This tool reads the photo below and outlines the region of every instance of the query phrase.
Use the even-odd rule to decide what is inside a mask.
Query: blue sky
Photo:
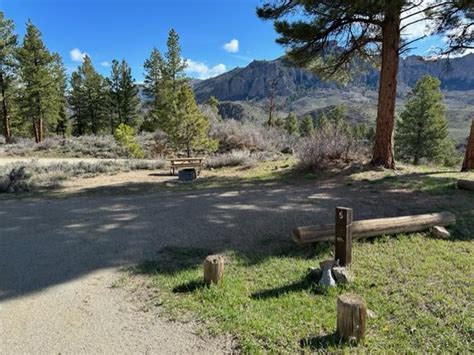
[[[17,33],[23,36],[26,22],[29,18],[42,32],[44,41],[50,50],[60,53],[69,72],[76,68],[85,52],[89,54],[98,70],[107,75],[111,69],[107,66],[113,59],[125,59],[131,66],[135,78],[140,82],[143,77],[142,65],[154,46],[165,52],[166,36],[170,28],[175,28],[180,35],[183,55],[189,62],[188,74],[193,77],[204,78],[216,75],[239,66],[245,66],[255,59],[273,59],[284,54],[284,49],[275,43],[276,36],[271,22],[265,22],[257,18],[255,11],[261,0],[0,0],[0,7],[5,13],[6,17],[14,20]],[[417,43],[419,48],[412,53],[423,54],[435,43],[433,39]]]

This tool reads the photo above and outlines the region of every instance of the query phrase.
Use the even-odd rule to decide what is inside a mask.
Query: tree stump
[[[223,276],[224,270],[224,260],[222,256],[218,255],[208,255],[204,261],[204,281],[208,284],[212,283],[216,284],[220,282]]]
[[[367,314],[367,309],[364,301],[361,297],[354,294],[345,294],[337,297],[337,332],[342,339],[347,340],[352,340],[354,339],[358,341],[364,337],[365,333]]]

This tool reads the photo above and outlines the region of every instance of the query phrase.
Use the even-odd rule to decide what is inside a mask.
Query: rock
[[[342,267],[336,266],[332,268],[332,272],[337,283],[342,284],[350,283],[353,282],[353,276],[349,269],[345,267]]]
[[[321,278],[319,282],[319,285],[326,287],[335,287],[336,285],[336,283],[332,275],[331,268],[327,268],[322,270],[322,274]]]
[[[320,262],[320,264],[319,264],[321,269],[331,268],[338,265],[336,260],[332,259],[328,259],[330,260],[325,260]]]
[[[450,232],[445,228],[441,226],[433,226],[431,229],[431,233],[434,237],[441,238],[449,238],[450,236]]]

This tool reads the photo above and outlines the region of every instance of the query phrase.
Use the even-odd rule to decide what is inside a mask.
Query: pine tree
[[[85,56],[84,61],[77,71],[72,74],[71,79],[71,91],[69,99],[73,112],[74,130],[74,135],[91,134],[96,134],[105,132],[109,124],[110,105],[109,100],[109,91],[107,83],[103,76],[96,71],[89,56]]]
[[[327,131],[331,126],[331,124],[328,119],[325,113],[323,112],[321,112],[318,117],[317,123],[316,125],[316,129],[318,132]]]
[[[179,42],[179,36],[175,30],[171,29],[169,32],[167,41],[166,66],[166,78],[170,81],[171,87],[174,91],[178,90],[182,84],[186,82],[184,71],[186,67],[186,62],[182,58],[181,52],[181,48]]]
[[[268,0],[256,11],[260,18],[274,21],[275,28],[280,36],[276,41],[287,48],[287,56],[298,65],[309,68],[321,76],[348,79],[356,63],[380,62],[380,72],[378,106],[375,141],[373,149],[372,164],[395,168],[392,145],[392,136],[394,130],[398,64],[400,54],[407,50],[412,43],[426,36],[404,39],[402,34],[409,31],[410,26],[420,23],[420,17],[425,21],[430,33],[442,36],[446,34],[448,47],[444,49],[444,53],[461,52],[472,47],[474,40],[474,28],[472,24],[472,1],[466,0],[426,1],[400,0],[375,0],[371,1],[351,0],[328,1],[322,0],[307,1],[295,0]]]
[[[151,54],[150,58],[146,60],[144,67],[146,72],[145,79],[145,91],[151,100],[146,118],[146,121],[143,128],[147,130],[152,131],[159,128],[166,132],[173,119],[170,115],[177,99],[177,94],[182,86],[187,84],[187,80],[184,74],[184,70],[186,67],[186,62],[182,59],[181,50],[179,43],[179,37],[173,29],[169,33],[167,43],[167,51],[164,59],[158,50],[154,49]]]
[[[215,150],[217,147],[217,142],[213,140],[209,139],[209,120],[199,109],[196,103],[193,92],[189,85],[181,85],[177,96],[177,100],[169,117],[172,118],[167,127],[168,138],[171,144],[176,151],[184,149],[189,157],[194,150]]]
[[[150,57],[144,63],[145,74],[144,83],[144,92],[147,98],[145,106],[146,112],[144,123],[142,129],[149,131],[153,131],[157,129],[158,125],[158,117],[159,115],[158,110],[160,106],[161,91],[163,80],[163,74],[165,71],[165,62],[161,54],[158,49],[154,48],[151,53]]]
[[[85,114],[86,110],[85,105],[86,101],[85,94],[83,87],[83,77],[76,71],[72,73],[70,81],[71,90],[68,98],[68,102],[72,110],[72,114],[71,119],[73,123],[73,135],[80,136],[86,134],[89,130],[89,123]]]
[[[313,135],[314,131],[314,126],[313,119],[311,115],[306,115],[303,119],[301,123],[301,135],[305,137],[307,137]]]
[[[288,134],[291,135],[295,135],[299,133],[299,123],[297,118],[295,114],[291,113],[286,117],[284,127]]]
[[[139,124],[139,118],[138,111],[140,102],[138,95],[138,88],[134,82],[129,65],[124,60],[120,63],[114,59],[112,63],[111,75],[109,79],[109,83],[112,111],[114,112],[110,116],[110,123],[112,134],[119,124],[123,123],[131,127],[137,127]]]
[[[414,165],[418,165],[423,158],[432,162],[443,162],[448,158],[447,154],[452,154],[453,150],[453,144],[448,137],[448,123],[445,114],[445,107],[443,103],[443,97],[439,88],[440,82],[438,79],[427,75],[420,79],[408,96],[404,111],[402,113],[397,126],[396,135],[396,150],[402,159],[411,159]]]
[[[25,119],[31,119],[35,141],[38,143],[43,142],[45,125],[51,120],[55,118],[55,111],[54,101],[57,93],[52,72],[53,57],[46,48],[42,40],[40,31],[29,21],[27,25],[26,33],[22,45],[18,51],[18,57],[22,90],[21,91],[21,108],[22,114]]]
[[[54,104],[53,112],[54,112],[55,119],[49,120],[50,130],[55,132],[65,138],[67,132],[69,127],[69,121],[67,115],[67,104],[66,93],[67,81],[66,70],[59,54],[55,53],[52,56],[52,78],[55,85]]]
[[[13,84],[15,76],[15,72],[17,68],[17,64],[15,56],[15,52],[17,48],[17,37],[14,33],[14,26],[13,21],[5,18],[4,13],[0,10],[0,84],[1,106],[1,119],[3,123],[3,134],[7,143],[12,143],[11,120],[11,116],[10,107],[12,103],[11,97],[12,99]]]
[[[346,122],[346,108],[342,105],[336,105],[328,112],[327,117],[331,124],[335,127],[343,127]]]

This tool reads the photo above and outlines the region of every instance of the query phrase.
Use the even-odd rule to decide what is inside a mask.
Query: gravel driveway
[[[136,310],[125,290],[111,287],[120,275],[119,268],[157,257],[163,249],[171,247],[206,248],[211,252],[226,250],[242,251],[253,247],[268,248],[269,243],[291,243],[289,235],[294,226],[333,221],[334,208],[338,205],[354,206],[356,219],[385,215],[401,215],[410,205],[413,210],[429,208],[426,200],[414,198],[407,200],[403,193],[374,193],[342,185],[337,188],[331,183],[311,182],[299,186],[293,185],[260,186],[255,188],[182,192],[163,192],[152,194],[89,196],[54,199],[0,200],[0,353],[146,353],[223,352],[231,350],[231,345],[223,339],[203,337],[196,334],[197,325],[168,322],[157,316]]]

